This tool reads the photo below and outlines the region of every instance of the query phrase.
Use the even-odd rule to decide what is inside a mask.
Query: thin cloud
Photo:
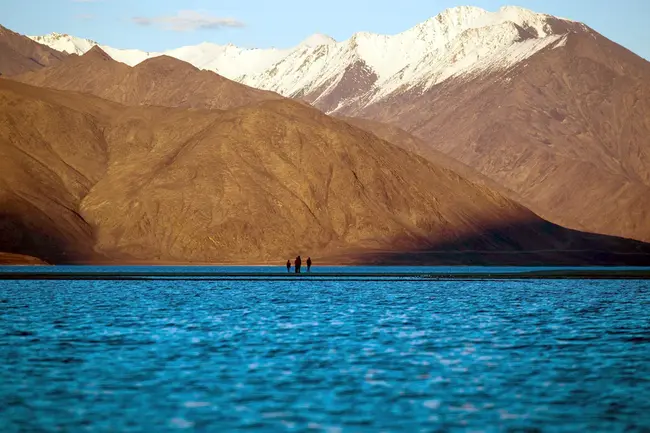
[[[166,30],[181,32],[200,30],[218,30],[224,28],[240,28],[246,26],[243,22],[230,18],[217,17],[208,13],[204,13],[191,10],[183,10],[172,16],[150,17],[144,17],[140,16],[132,18],[132,21],[138,25],[143,26],[159,25]]]
[[[131,19],[135,23],[142,26],[149,26],[153,24],[153,20],[149,18],[143,17],[135,17]]]
[[[91,14],[79,14],[75,16],[76,19],[85,21],[89,21],[95,19],[95,15]]]
[[[72,0],[73,3],[95,3],[99,1],[100,0]]]

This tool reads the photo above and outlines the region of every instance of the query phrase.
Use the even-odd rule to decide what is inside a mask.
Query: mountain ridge
[[[125,106],[87,94],[36,87],[0,78],[0,234],[0,251],[41,257],[50,263],[122,263],[137,262],[234,263],[283,262],[289,257],[308,252],[314,257],[348,257],[338,262],[373,260],[376,251],[392,251],[398,261],[417,251],[435,255],[427,263],[471,263],[478,249],[483,259],[495,263],[521,261],[523,250],[529,263],[544,259],[554,263],[649,263],[650,245],[609,237],[573,232],[540,219],[531,211],[486,186],[478,184],[361,129],[290,99],[267,100],[225,110],[193,110],[152,106]]]
[[[0,25],[0,75],[10,76],[19,74],[44,68],[48,66],[55,65],[62,61],[67,56],[51,48],[35,42],[27,38]]]
[[[187,61],[201,69],[209,69],[229,78],[257,88],[275,91],[287,97],[304,96],[312,100],[326,97],[326,91],[333,86],[324,84],[340,80],[347,70],[357,64],[363,64],[375,75],[381,89],[380,94],[398,89],[405,85],[412,87],[422,84],[431,77],[422,76],[422,68],[430,68],[433,63],[443,61],[448,48],[456,50],[450,54],[452,60],[461,56],[467,60],[476,49],[462,43],[455,47],[449,46],[465,33],[470,40],[487,36],[475,34],[477,30],[487,32],[495,39],[494,44],[505,46],[517,42],[521,30],[528,31],[531,38],[546,39],[544,44],[549,44],[571,29],[575,31],[588,31],[583,24],[517,7],[503,7],[496,12],[489,12],[480,8],[464,6],[445,10],[439,14],[403,32],[393,35],[382,35],[359,31],[345,41],[337,42],[327,36],[316,34],[294,47],[285,50],[269,49],[253,49],[245,50],[229,45],[221,46],[205,43],[192,47],[183,47],[161,53],[142,52],[132,57],[133,50],[120,51],[106,46],[105,51],[115,59],[133,66],[150,57],[165,54]],[[67,43],[75,47],[76,52],[87,50],[97,42],[70,37]],[[44,36],[31,38],[62,50],[67,47],[59,43],[62,36],[57,33],[55,37]],[[443,77],[458,72],[441,63]],[[335,111],[336,106],[320,106],[326,112]],[[414,75],[406,80],[399,78],[399,74]],[[539,47],[531,46],[528,55]],[[301,77],[297,82],[296,75]]]
[[[34,85],[72,91],[89,93],[116,102],[128,105],[157,105],[171,107],[211,109],[226,109],[265,99],[280,99],[284,97],[274,93],[254,88],[230,80],[210,71],[201,70],[188,63],[166,55],[148,59],[132,67],[114,60],[100,46],[94,46],[81,56],[71,55],[59,64],[53,67],[14,76],[12,79]]]

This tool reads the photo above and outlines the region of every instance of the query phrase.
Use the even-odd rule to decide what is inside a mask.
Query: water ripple
[[[263,281],[245,282],[191,281],[8,281],[0,284],[0,431],[214,431],[237,430],[266,431],[556,431],[648,431],[650,427],[650,289],[644,281],[543,281],[513,282],[443,282]]]

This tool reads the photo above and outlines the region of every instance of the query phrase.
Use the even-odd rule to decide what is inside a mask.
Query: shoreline
[[[58,272],[34,270],[26,271],[22,266],[20,270],[4,272],[0,271],[0,280],[189,280],[205,281],[226,280],[238,280],[242,281],[269,280],[283,281],[304,279],[321,281],[325,280],[402,281],[489,280],[554,279],[627,279],[650,280],[650,269],[603,269],[599,270],[577,269],[555,270],[528,270],[505,272],[494,270],[487,272],[390,272],[322,272],[314,271],[297,274],[293,272],[228,272],[224,271],[206,272],[95,272],[81,271],[77,272],[65,271]]]

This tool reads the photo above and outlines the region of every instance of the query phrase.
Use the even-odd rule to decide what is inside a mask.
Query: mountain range
[[[334,262],[421,263],[594,263],[649,264],[648,245],[606,234],[648,241],[650,208],[648,63],[579,23],[508,6],[494,13],[471,7],[452,8],[399,35],[385,36],[360,33],[341,43],[319,34],[288,50],[251,50],[207,44],[159,53],[118,50],[63,34],[27,38],[2,28],[0,43],[0,72],[12,80],[0,79],[0,200],[0,251],[33,255],[54,263],[87,261],[268,262],[312,250]],[[32,61],[36,52],[44,61]]]
[[[139,262],[260,263],[315,250],[319,257],[338,256],[350,260],[394,262],[410,255],[415,263],[419,254],[438,263],[479,262],[548,262],[573,263],[587,260],[635,262],[650,259],[650,246],[638,242],[573,232],[540,219],[524,207],[493,190],[470,181],[448,168],[439,166],[359,128],[290,99],[265,100],[226,110],[199,110],[136,105],[131,107],[81,93],[46,89],[0,79],[0,153],[2,212],[0,216],[0,242],[6,251],[40,257],[51,263],[106,262]]]
[[[513,197],[546,218],[571,228],[650,241],[650,196],[648,135],[650,64],[581,23],[515,7],[504,7],[493,13],[474,7],[451,8],[407,31],[393,36],[359,33],[340,43],[324,35],[315,35],[292,49],[252,50],[209,44],[181,48],[164,53],[247,85],[305,101],[330,114],[375,120],[399,126],[423,140],[423,154],[436,149],[470,166],[514,193]],[[90,49],[95,42],[57,34],[32,38],[58,50],[80,54]],[[103,47],[114,59],[132,65],[162,54]],[[567,191],[566,184],[577,186]]]
[[[96,46],[82,56],[71,56],[56,67],[46,68],[17,75],[14,79],[36,85],[94,94],[100,97],[129,105],[158,105],[174,107],[214,109],[225,109],[267,99],[283,99],[280,95],[267,91],[256,89],[227,79],[215,73],[199,69],[185,62],[166,56],[161,56],[149,59],[132,68],[114,60]]]
[[[450,9],[402,33],[390,36],[361,32],[340,43],[327,35],[315,34],[295,47],[288,49],[244,49],[230,45],[225,46],[207,43],[155,53],[131,49],[123,50],[101,45],[94,41],[57,33],[41,36],[31,36],[33,40],[62,52],[81,55],[96,45],[117,61],[134,66],[148,59],[164,55],[188,62],[201,69],[211,70],[225,77],[257,88],[275,91],[287,97],[304,98],[327,113],[339,112],[349,105],[367,105],[390,97],[393,93],[411,89],[426,90],[449,78],[497,69],[505,69],[531,56],[548,46],[561,46],[567,32],[589,32],[588,28],[582,24],[516,7],[504,7],[494,13],[475,7],[458,7]]]

